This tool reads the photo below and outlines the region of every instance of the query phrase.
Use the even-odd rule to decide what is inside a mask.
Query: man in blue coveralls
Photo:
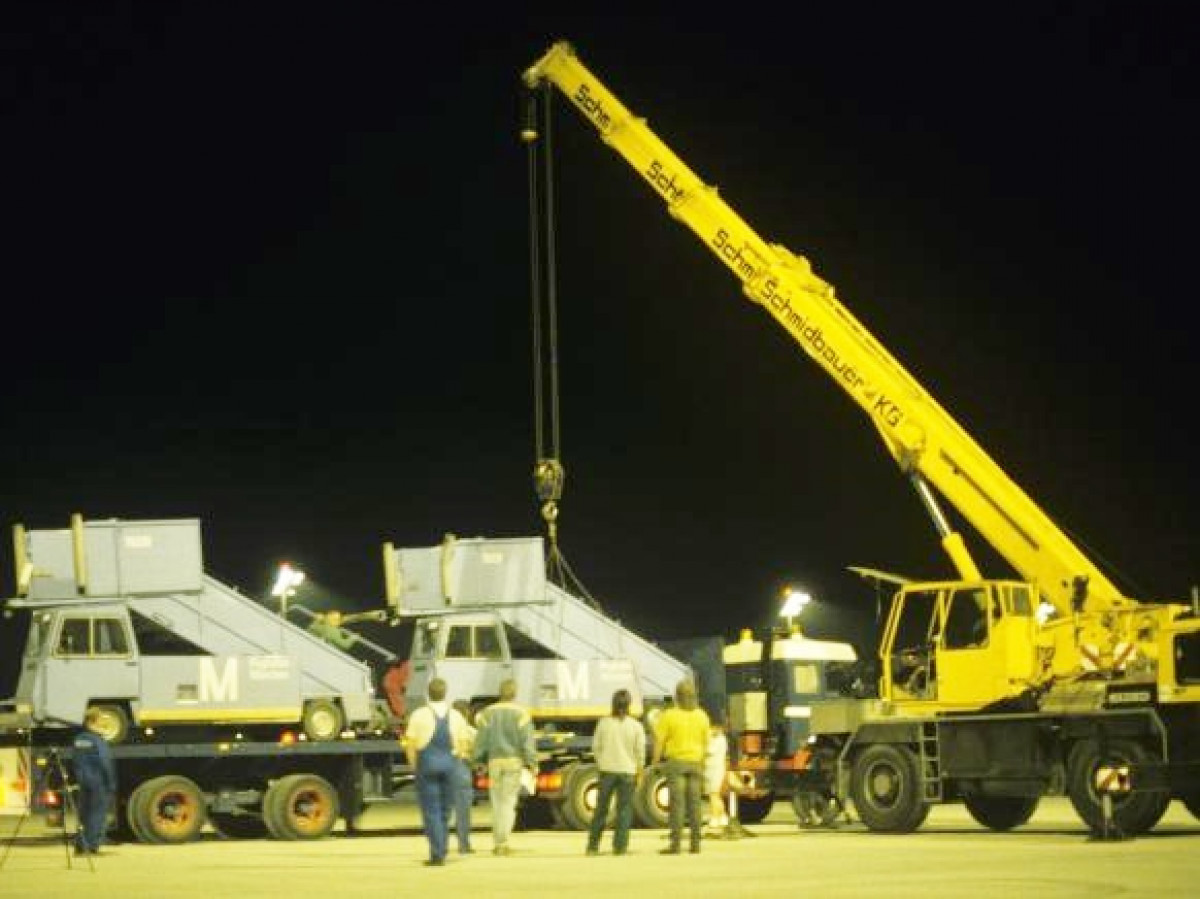
[[[405,750],[409,765],[416,771],[416,783],[423,824],[430,848],[430,856],[425,865],[444,866],[448,843],[447,819],[454,802],[461,757],[468,751],[469,734],[466,719],[446,701],[447,686],[442,678],[434,678],[428,683],[428,704],[413,711],[406,728]]]
[[[75,840],[75,854],[99,854],[99,848],[103,840],[108,811],[117,787],[115,766],[109,744],[98,732],[101,710],[91,706],[85,713],[84,727],[74,738],[72,753],[73,767],[78,786],[78,808],[79,828]]]

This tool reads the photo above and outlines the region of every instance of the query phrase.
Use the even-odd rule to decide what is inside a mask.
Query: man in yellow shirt
[[[655,740],[652,760],[654,764],[664,762],[662,769],[667,778],[669,797],[669,845],[661,854],[679,854],[685,810],[690,829],[690,853],[700,852],[703,766],[710,734],[710,718],[698,704],[696,686],[689,680],[683,680],[677,686],[675,695],[676,705],[661,713],[655,726]]]

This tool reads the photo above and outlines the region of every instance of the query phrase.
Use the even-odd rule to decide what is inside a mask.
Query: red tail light
[[[39,792],[37,803],[40,808],[47,809],[56,809],[62,807],[62,797],[60,792],[48,789],[45,789]]]

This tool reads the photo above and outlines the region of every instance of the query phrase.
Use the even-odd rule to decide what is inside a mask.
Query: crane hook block
[[[565,479],[565,470],[557,459],[548,458],[537,461],[534,471],[534,484],[537,497],[544,503],[555,503],[561,498]]]

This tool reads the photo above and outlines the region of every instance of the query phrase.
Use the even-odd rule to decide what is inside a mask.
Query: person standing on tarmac
[[[429,843],[430,855],[425,864],[431,866],[444,866],[447,852],[448,834],[447,821],[453,805],[460,761],[455,754],[455,748],[465,746],[468,739],[467,724],[463,716],[446,702],[447,684],[442,678],[433,678],[428,685],[428,703],[411,714],[406,731],[405,750],[409,766],[416,771],[416,783],[424,830]]]
[[[74,738],[72,752],[73,769],[78,786],[78,809],[79,827],[75,840],[76,855],[100,854],[100,846],[103,841],[109,808],[117,787],[115,766],[109,744],[98,732],[102,714],[100,709],[90,706],[85,713],[83,729]]]
[[[689,680],[683,680],[676,686],[676,705],[664,711],[656,721],[653,757],[654,765],[665,759],[663,769],[667,779],[669,798],[669,844],[661,854],[679,854],[685,810],[690,828],[690,853],[700,853],[701,829],[701,804],[703,768],[711,727],[708,715],[699,705],[695,685]]]
[[[478,726],[473,757],[477,764],[487,763],[492,814],[493,854],[503,856],[511,854],[508,840],[515,823],[522,768],[537,774],[537,756],[532,721],[528,711],[516,703],[517,685],[514,679],[505,679],[500,685],[499,701],[484,709],[477,717]]]
[[[463,743],[456,747],[455,753],[458,763],[454,804],[455,829],[457,837],[459,854],[464,855],[474,853],[470,840],[471,828],[471,811],[475,798],[474,775],[472,760],[476,731],[472,723],[473,713],[469,704],[463,700],[456,700],[452,707],[462,715],[467,725]]]
[[[730,824],[723,797],[726,783],[728,755],[728,740],[725,729],[723,717],[720,713],[713,713],[711,724],[711,730],[704,765],[704,780],[709,806],[709,826],[712,831],[721,832]]]
[[[619,689],[612,696],[612,716],[601,719],[596,726],[593,742],[593,751],[600,774],[597,803],[589,829],[586,852],[589,856],[598,854],[600,841],[612,798],[616,796],[616,814],[613,836],[614,855],[623,855],[627,853],[632,815],[632,795],[638,779],[641,775],[646,757],[645,733],[642,723],[629,715],[631,696],[627,689]]]

